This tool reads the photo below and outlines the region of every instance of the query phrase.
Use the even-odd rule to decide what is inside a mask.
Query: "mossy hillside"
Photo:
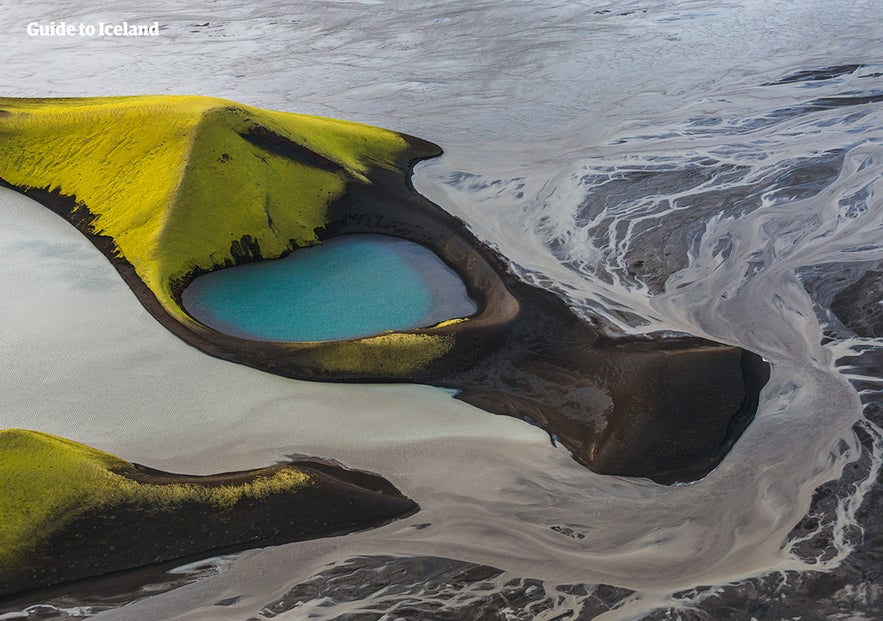
[[[146,511],[152,508],[169,509],[180,503],[195,502],[223,511],[243,500],[259,500],[269,494],[284,492],[294,493],[310,485],[311,477],[301,470],[291,467],[259,471],[247,481],[221,485],[199,485],[191,482],[143,483],[132,479],[139,474],[133,465],[114,456],[60,437],[33,431],[9,429],[0,431],[0,580],[6,571],[14,572],[18,560],[67,524],[89,512],[124,505],[142,506]]]
[[[347,375],[357,373],[369,368],[373,373],[394,377],[406,377],[425,367],[435,360],[450,352],[455,344],[455,336],[388,332],[377,336],[350,341],[340,341],[323,343],[321,347],[314,350],[314,360],[318,366],[330,372]]]
[[[373,168],[400,169],[410,148],[407,141],[395,132],[344,121],[262,110],[219,99],[190,96],[146,96],[136,97],[69,99],[0,99],[0,178],[20,189],[47,189],[72,198],[93,217],[90,233],[112,237],[117,254],[130,263],[167,312],[186,325],[192,321],[176,303],[173,286],[188,274],[235,262],[233,246],[247,236],[259,246],[262,258],[274,258],[296,247],[318,243],[316,229],[325,224],[327,206],[346,191],[348,183],[369,183]]]
[[[53,191],[77,201],[72,213],[63,214],[84,232],[110,237],[113,248],[98,245],[119,266],[124,259],[166,314],[198,335],[207,331],[180,307],[178,294],[187,277],[236,262],[241,255],[273,259],[295,248],[318,243],[317,229],[325,226],[329,204],[347,193],[359,194],[373,189],[381,169],[403,180],[412,159],[438,154],[438,148],[383,129],[337,120],[257,109],[223,100],[203,97],[149,96],[81,99],[0,99],[0,177],[15,188]],[[278,344],[278,351],[295,355],[305,369],[352,378],[407,378],[450,350],[454,340],[450,335],[401,334],[354,341],[348,346],[302,343]],[[144,304],[156,314],[153,301],[131,283]],[[133,278],[127,268],[123,278]]]

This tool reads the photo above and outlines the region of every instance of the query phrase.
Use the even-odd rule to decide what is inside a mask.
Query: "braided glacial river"
[[[112,598],[85,584],[0,609],[0,619],[36,618],[153,619],[682,619],[878,618],[883,606],[878,529],[881,521],[883,294],[883,4],[870,1],[506,1],[261,3],[223,0],[195,9],[164,1],[158,9],[128,0],[116,3],[74,2],[63,11],[50,1],[10,7],[0,17],[3,96],[77,96],[164,93],[211,94],[266,108],[345,118],[399,130],[441,144],[446,155],[417,165],[413,185],[504,255],[520,278],[559,293],[575,311],[613,333],[686,332],[760,352],[773,366],[756,418],[721,465],[698,483],[672,486],[595,474],[578,465],[542,431],[518,420],[485,413],[431,387],[403,385],[328,385],[288,380],[211,358],[180,342],[150,317],[99,252],[60,218],[10,190],[0,192],[0,357],[1,425],[57,433],[153,468],[197,474],[260,467],[298,453],[326,457],[381,474],[421,505],[420,513],[377,530],[223,556],[182,574],[163,574]],[[161,23],[154,38],[27,37],[28,21]]]

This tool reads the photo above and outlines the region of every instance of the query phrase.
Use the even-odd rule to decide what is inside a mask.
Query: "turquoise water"
[[[221,332],[255,340],[299,342],[350,339],[378,334],[388,330],[405,330],[429,326],[448,319],[471,315],[476,308],[458,275],[427,248],[400,238],[373,234],[338,236],[318,246],[297,250],[283,259],[262,261],[218,270],[196,278],[184,292],[182,298],[185,309],[198,321]]]

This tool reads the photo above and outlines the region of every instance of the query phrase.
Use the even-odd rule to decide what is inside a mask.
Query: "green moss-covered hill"
[[[0,431],[0,595],[215,550],[283,542],[343,532],[375,525],[414,511],[417,506],[379,478],[365,475],[349,483],[345,469],[316,471],[308,465],[284,464],[252,471],[200,477],[172,475],[136,466],[119,458],[63,438],[34,431],[9,429]],[[366,488],[363,480],[376,481]]]
[[[193,276],[246,260],[278,258],[299,247],[320,243],[331,205],[344,199],[351,204],[364,194],[385,195],[374,186],[381,176],[402,196],[411,193],[405,184],[412,161],[441,153],[436,145],[388,130],[340,120],[264,110],[221,99],[197,96],[139,96],[135,97],[37,99],[0,98],[0,181],[50,206],[90,237],[115,265],[148,309],[178,335],[204,349],[212,341],[211,353],[240,361],[264,368],[268,355],[242,356],[242,349],[252,347],[221,336],[192,319],[181,306],[179,294]],[[290,344],[264,347],[289,361],[283,373],[300,377],[333,378],[359,377],[405,379],[448,352],[454,343],[448,334],[404,333],[378,335],[348,343]]]
[[[318,243],[317,229],[324,227],[328,205],[343,194],[349,182],[369,183],[372,169],[403,167],[402,157],[413,150],[404,137],[394,132],[344,121],[268,111],[209,97],[146,96],[74,99],[0,99],[0,177],[15,188],[47,190],[74,199],[92,234],[112,238],[116,254],[127,261],[168,312],[184,323],[192,321],[175,301],[172,286],[193,271],[207,271],[236,261],[237,255],[258,249],[263,258],[275,258],[294,248]]]

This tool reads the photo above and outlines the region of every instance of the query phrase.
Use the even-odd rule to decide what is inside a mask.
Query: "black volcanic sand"
[[[351,182],[345,194],[330,206],[325,229],[318,231],[321,239],[349,233],[381,233],[405,238],[429,247],[460,275],[479,310],[466,322],[411,332],[455,336],[455,345],[448,353],[413,372],[396,374],[373,371],[329,371],[320,355],[334,350],[323,343],[311,348],[280,343],[251,341],[217,332],[205,327],[187,328],[168,315],[127,262],[116,254],[111,239],[90,234],[92,217],[85,206],[74,211],[77,199],[42,190],[24,191],[75,224],[110,259],[143,304],[165,326],[188,343],[212,355],[283,376],[307,380],[366,382],[417,382],[459,390],[457,398],[491,412],[512,416],[538,425],[571,451],[576,460],[599,473],[649,477],[662,484],[699,479],[717,465],[753,418],[770,369],[759,356],[741,349],[697,338],[608,338],[576,316],[555,294],[526,284],[514,276],[503,259],[473,236],[463,223],[417,193],[409,182],[414,162],[441,154],[439,146],[407,136],[411,148],[399,163],[399,170],[373,169],[370,183]],[[304,148],[261,128],[259,146],[278,155],[302,158]],[[247,235],[231,246],[237,264],[262,259],[261,248]],[[199,271],[172,285],[179,304],[181,293]]]
[[[592,619],[617,607],[633,593],[629,590],[605,585],[565,585],[552,587],[539,580],[510,576],[497,568],[441,557],[360,556],[350,558],[330,566],[293,587],[277,601],[269,602],[260,612],[260,617],[251,617],[249,621],[276,617],[294,609],[304,602],[316,602],[328,597],[348,612],[334,618],[340,621],[378,621],[383,618],[419,621],[430,619],[434,621],[507,621],[514,618],[523,619],[554,607],[565,595],[581,601],[578,617],[564,616],[555,618]]]
[[[207,558],[203,555],[199,555],[191,560],[186,558],[129,570],[122,570],[96,577],[42,588],[38,590],[10,595],[0,599],[0,615],[15,613],[22,616],[13,617],[16,621],[57,620],[88,618],[104,611],[124,606],[146,597],[159,595],[221,572],[227,558],[221,556]]]
[[[351,557],[331,564],[306,579],[290,585],[284,594],[254,610],[254,616],[242,618],[254,621],[276,618],[309,603],[327,608],[339,604],[346,612],[333,618],[342,621],[380,621],[383,617],[410,621],[503,621],[532,618],[535,614],[561,604],[562,597],[578,603],[578,620],[589,620],[618,607],[634,594],[630,590],[602,584],[551,585],[540,580],[513,575],[495,567],[435,556],[398,556],[381,555]],[[177,563],[115,574],[111,577],[76,584],[75,596],[58,587],[39,592],[44,606],[33,606],[33,599],[19,598],[0,603],[0,612],[17,612],[29,607],[28,621],[84,618],[92,615],[72,616],[54,609],[87,607],[97,612],[118,607],[132,601],[134,593],[145,596],[167,591],[193,580],[192,576],[176,577],[164,572],[181,565]],[[225,607],[238,604],[242,598],[236,596],[217,600],[214,604],[222,615]],[[208,562],[203,570],[210,573],[214,567]]]
[[[160,505],[146,505],[133,501],[109,504],[79,517],[56,532],[29,554],[13,578],[0,582],[0,594],[7,601],[21,598],[26,592],[57,584],[165,562],[176,558],[178,562],[258,547],[344,534],[382,525],[417,512],[419,507],[387,481],[378,476],[312,460],[285,463],[263,469],[206,476],[191,476],[167,473],[136,465],[137,475],[129,477],[138,482],[159,485],[174,483],[210,487],[248,483],[260,476],[271,476],[282,468],[307,473],[311,481],[299,489],[269,492],[258,499],[242,498],[228,507],[219,507],[209,502],[186,501]],[[34,591],[27,597],[32,601],[39,595]]]

